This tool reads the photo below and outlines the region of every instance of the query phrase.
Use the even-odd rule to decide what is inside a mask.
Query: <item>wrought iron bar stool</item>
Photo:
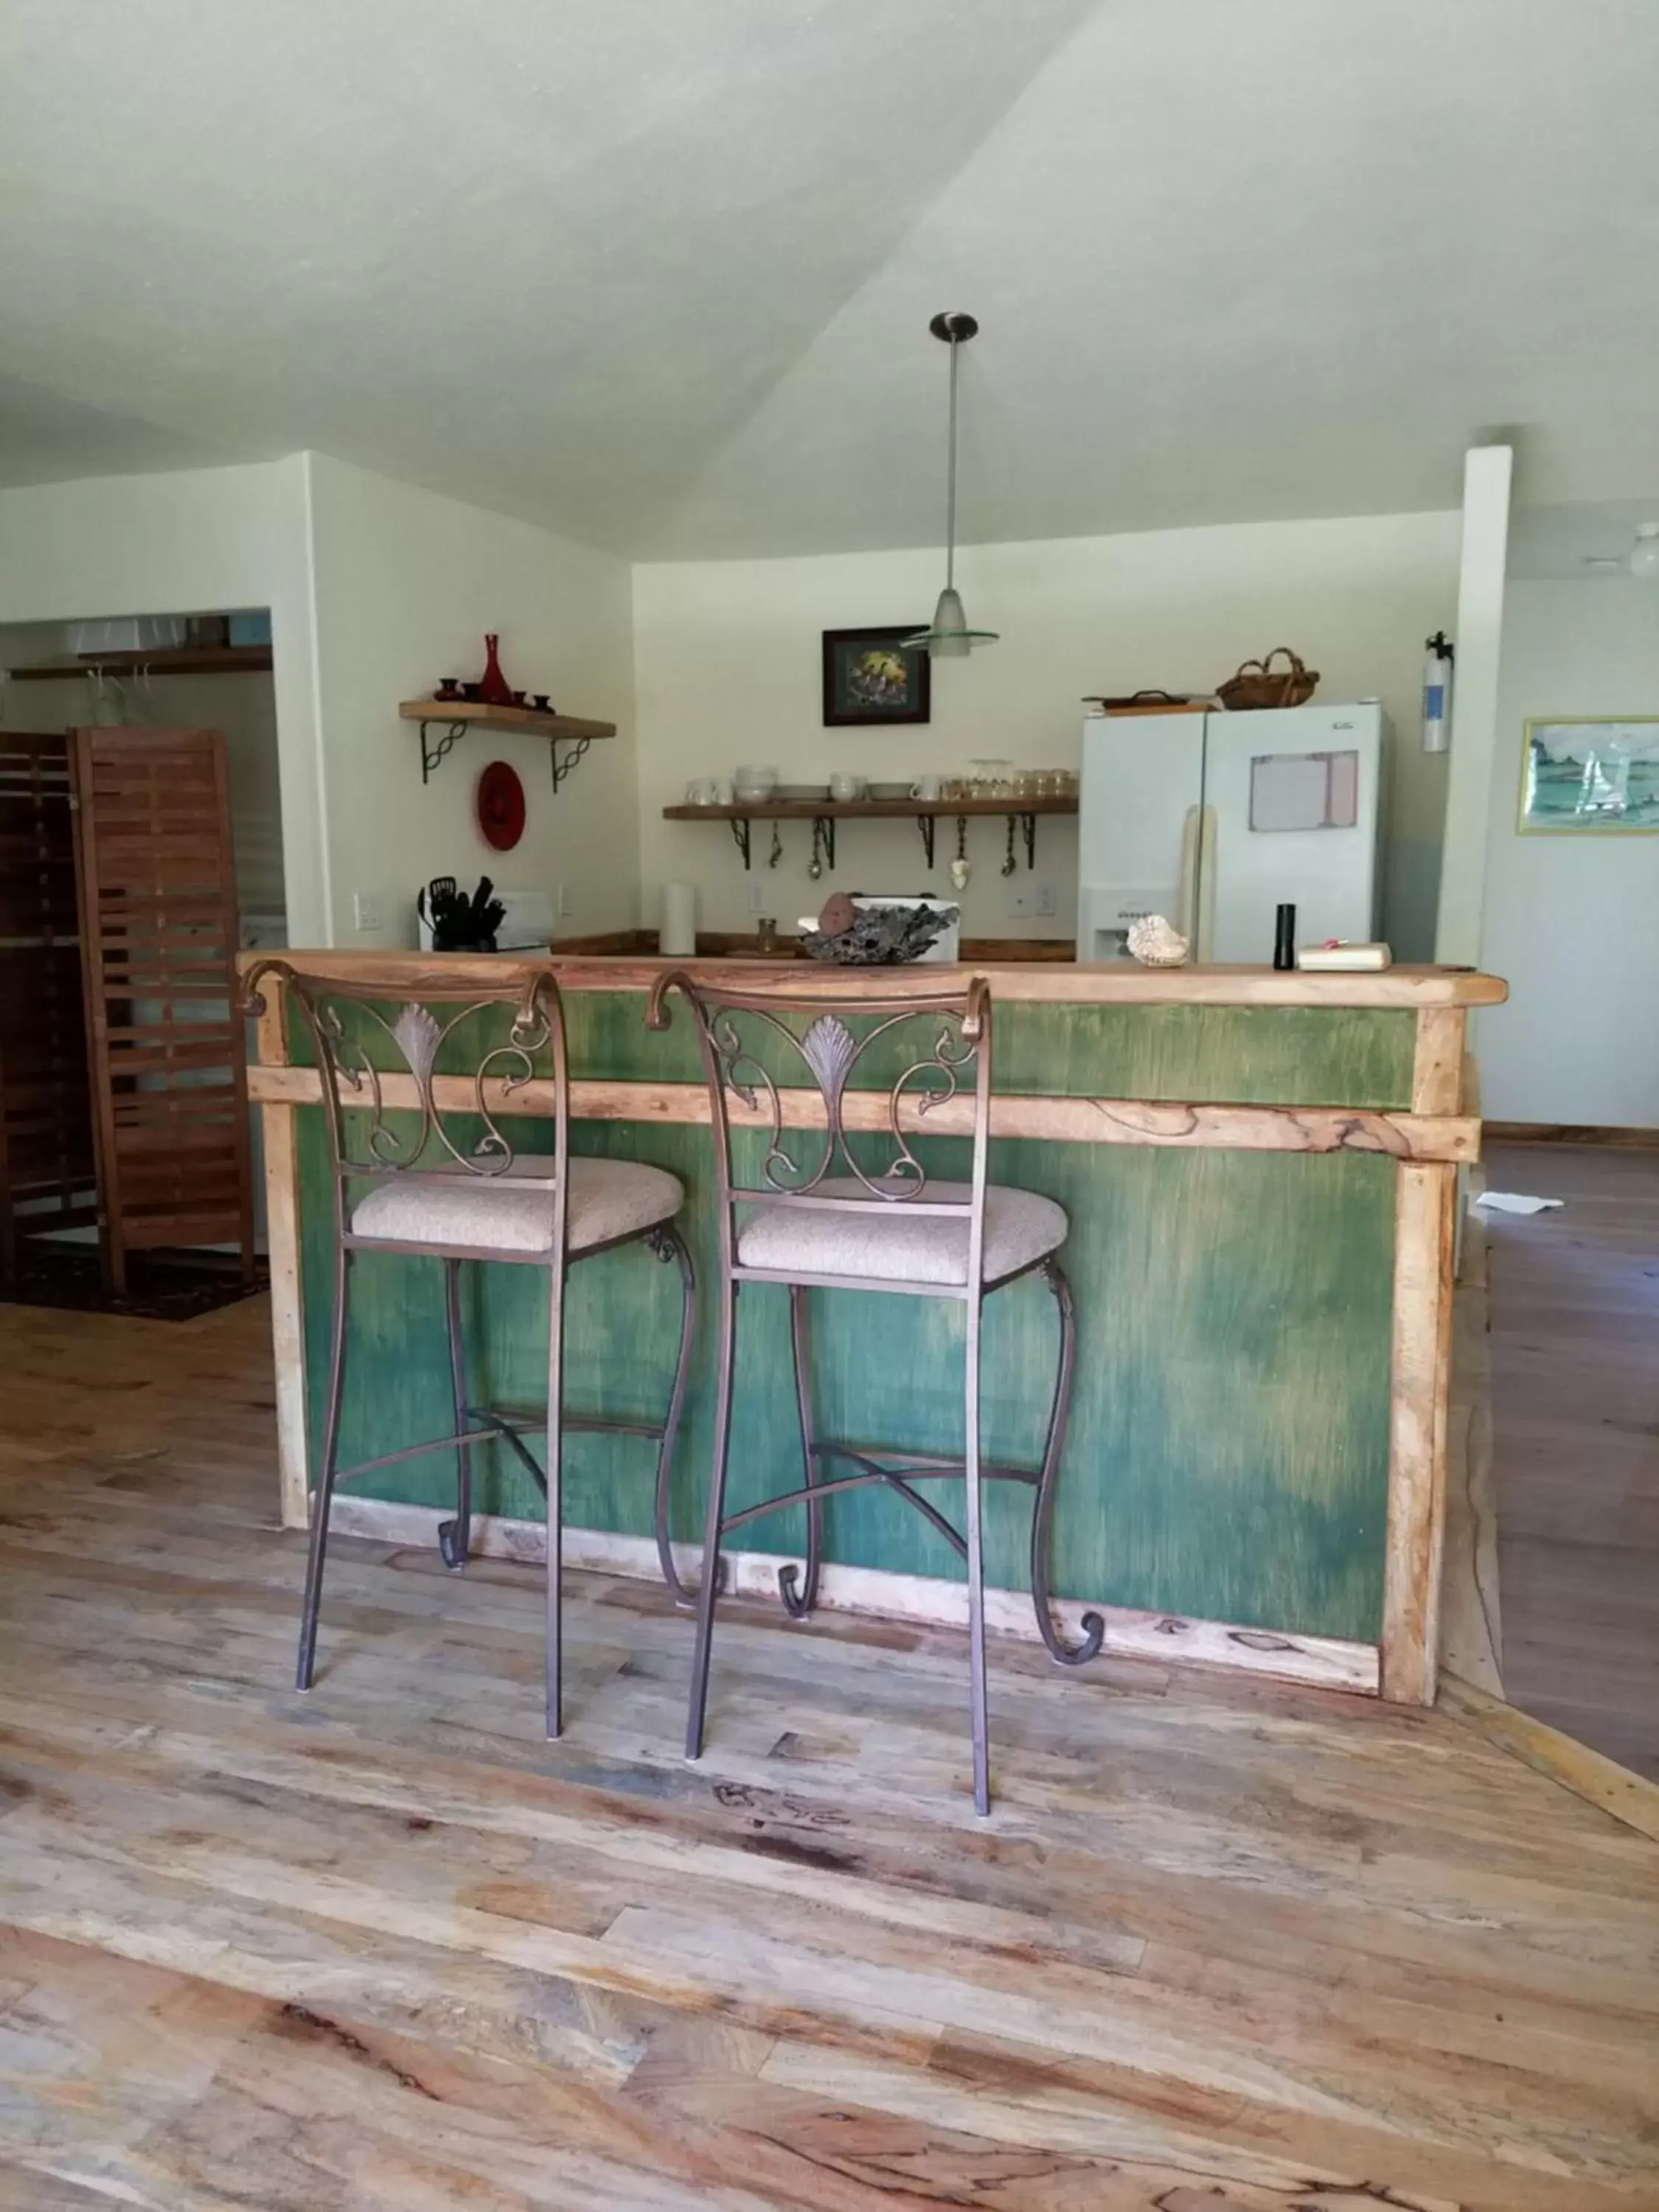
[[[330,1152],[335,1254],[334,1303],[321,1464],[313,1507],[295,1686],[312,1685],[331,1506],[338,1483],[435,1449],[456,1451],[457,1511],[438,1531],[442,1558],[453,1571],[465,1568],[471,1542],[471,1447],[498,1437],[512,1449],[547,1502],[546,1723],[550,1739],[562,1733],[562,1463],[566,1431],[611,1431],[656,1442],[654,1527],[662,1571],[680,1604],[692,1602],[676,1571],[668,1537],[669,1489],[693,1340],[695,1286],[690,1255],[676,1224],[685,1193],[677,1176],[647,1164],[570,1156],[568,1075],[562,999],[550,973],[501,965],[500,987],[485,992],[472,983],[428,987],[424,999],[459,1008],[441,1021],[425,1004],[407,1004],[389,1021],[376,987],[315,983],[276,958],[254,967],[246,982],[250,1010],[261,1011],[260,984],[276,976],[301,1011],[315,1048]],[[442,1259],[454,1433],[391,1450],[343,1469],[337,1463],[354,1259],[366,1250]],[[677,1261],[684,1287],[679,1352],[668,1406],[661,1424],[611,1421],[563,1412],[564,1297],[570,1267],[632,1243],[645,1243],[661,1262]],[[548,1395],[544,1413],[469,1404],[459,1289],[464,1261],[517,1264],[544,1269],[549,1280]],[[517,1151],[501,1121],[551,1107],[551,1154]],[[545,1465],[538,1465],[522,1439],[544,1430]],[[407,1108],[415,1126],[401,1128],[388,1117]],[[461,1063],[464,1073],[441,1073],[440,1057]],[[538,1056],[544,1057],[550,1078],[538,1079]]]
[[[686,1742],[688,1759],[702,1753],[713,1620],[723,1579],[720,1543],[742,1526],[788,1506],[805,1508],[807,1541],[804,1574],[793,1561],[779,1568],[780,1596],[793,1618],[805,1617],[817,1599],[825,1499],[838,1492],[881,1484],[912,1505],[964,1560],[968,1586],[975,1803],[981,1815],[989,1807],[981,1480],[1009,1480],[1033,1489],[1030,1589],[1041,1636],[1055,1662],[1072,1668],[1094,1658],[1104,1640],[1103,1617],[1085,1612],[1080,1644],[1066,1645],[1051,1617],[1047,1553],[1055,1480],[1069,1412],[1075,1345],[1073,1297],[1058,1256],[1070,1226],[1063,1208],[1046,1196],[987,1181],[992,1066],[990,991],[981,977],[958,993],[872,992],[836,1000],[719,988],[672,970],[658,976],[646,1012],[648,1027],[668,1027],[670,994],[681,993],[693,1012],[711,1104],[720,1229],[720,1310],[715,1425]],[[819,1438],[811,1406],[808,1297],[813,1286],[954,1299],[965,1306],[964,1453],[961,1460]],[[728,1516],[725,1508],[739,1289],[761,1282],[787,1285],[804,1480],[801,1486]],[[1036,1270],[1043,1275],[1059,1310],[1058,1360],[1041,1468],[989,1464],[981,1455],[980,1406],[981,1332],[985,1298]],[[969,1181],[931,1180],[908,1140],[932,1116],[938,1133],[971,1135]],[[730,1096],[738,1098],[766,1149],[757,1183],[734,1175]],[[951,1476],[963,1479],[963,1528],[959,1531],[915,1485]],[[884,1056],[890,1070],[878,1090],[849,1088],[862,1062],[873,1071]],[[854,1473],[827,1476],[830,1461],[852,1464]]]

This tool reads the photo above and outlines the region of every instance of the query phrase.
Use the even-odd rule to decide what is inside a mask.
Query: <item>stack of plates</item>
[[[830,787],[827,782],[814,783],[790,783],[779,785],[773,795],[780,800],[805,801],[825,800],[830,797]]]

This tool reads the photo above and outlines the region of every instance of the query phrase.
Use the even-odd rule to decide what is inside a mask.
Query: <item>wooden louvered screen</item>
[[[237,1245],[246,1277],[253,1271],[250,1152],[243,1022],[236,1008],[237,906],[223,737],[212,730],[82,727],[71,732],[82,923],[100,1195],[106,1272],[112,1288],[125,1290],[127,1254],[142,1248]]]
[[[94,1156],[67,740],[60,734],[0,733],[0,1285],[15,1281],[19,1237],[32,1231],[88,1225],[96,1218]]]

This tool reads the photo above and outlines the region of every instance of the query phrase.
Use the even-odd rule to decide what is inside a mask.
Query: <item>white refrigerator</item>
[[[1293,903],[1298,945],[1335,938],[1369,940],[1380,935],[1380,866],[1388,728],[1379,705],[1369,702],[1285,709],[1090,718],[1084,722],[1079,821],[1078,959],[1085,962],[1127,957],[1126,931],[1138,915],[1161,913],[1188,936],[1199,961],[1267,963],[1273,958],[1276,906]]]

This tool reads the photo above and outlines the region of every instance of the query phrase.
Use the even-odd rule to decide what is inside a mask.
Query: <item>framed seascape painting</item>
[[[823,720],[827,727],[929,722],[930,717],[930,659],[926,650],[904,647],[902,641],[917,634],[915,625],[826,631],[823,633]]]
[[[1528,720],[1524,726],[1519,829],[1522,833],[1610,833],[1659,832],[1659,717]]]

